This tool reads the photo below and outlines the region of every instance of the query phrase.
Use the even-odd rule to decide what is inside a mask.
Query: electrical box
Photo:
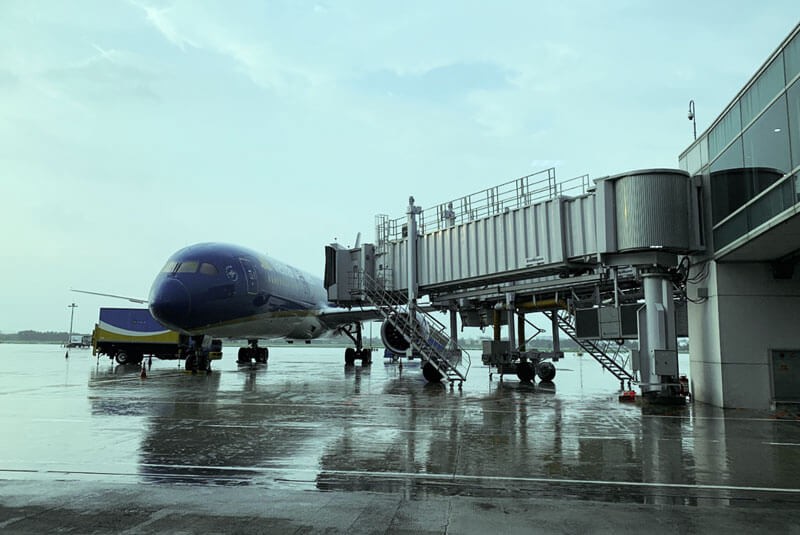
[[[483,364],[487,365],[510,364],[511,360],[509,341],[482,340],[482,346],[483,350],[482,355],[482,360]]]
[[[661,376],[678,376],[678,355],[676,350],[666,350],[654,349],[653,353],[655,364],[655,374]]]

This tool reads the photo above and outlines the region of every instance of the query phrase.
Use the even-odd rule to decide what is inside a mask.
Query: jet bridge
[[[623,383],[635,380],[637,370],[642,393],[649,398],[670,399],[676,396],[678,384],[676,302],[684,296],[685,273],[677,257],[701,249],[698,237],[690,230],[698,227],[693,207],[697,206],[696,194],[685,171],[666,169],[642,170],[591,180],[586,175],[558,183],[554,169],[549,169],[422,210],[411,196],[405,217],[392,219],[384,215],[376,216],[376,243],[347,250],[335,244],[327,247],[326,280],[330,300],[341,304],[366,303],[385,306],[371,299],[380,294],[413,309],[420,297],[428,297],[432,306],[451,312],[451,338],[457,338],[455,316],[460,315],[463,326],[493,327],[495,344],[484,351],[484,363],[497,366],[501,374],[513,372],[525,380],[546,361],[560,359],[559,330],[576,340]],[[525,313],[546,312],[553,325],[554,352],[544,355],[526,351]],[[626,338],[638,338],[638,355],[621,355],[618,342],[616,354],[609,355],[609,346]],[[507,325],[508,341],[500,342],[500,325]]]

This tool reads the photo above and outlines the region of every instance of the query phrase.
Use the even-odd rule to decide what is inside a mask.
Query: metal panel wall
[[[567,258],[573,259],[596,254],[597,250],[597,230],[595,222],[595,195],[590,195],[564,201],[564,217],[567,228],[565,234],[565,251]]]
[[[421,286],[440,284],[497,275],[507,272],[560,264],[569,258],[596,254],[595,217],[594,196],[587,195],[576,198],[557,198],[444,228],[420,236],[418,240],[418,281]],[[378,258],[379,276],[381,264],[388,268],[384,273],[390,273],[392,289],[406,288],[408,275],[406,239],[389,242],[385,245],[386,253]]]

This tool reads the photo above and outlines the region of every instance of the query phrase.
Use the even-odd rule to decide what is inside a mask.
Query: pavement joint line
[[[218,470],[268,473],[272,472],[289,473],[304,473],[383,478],[396,478],[427,479],[449,481],[497,481],[564,485],[575,484],[584,485],[682,489],[709,490],[800,494],[800,488],[787,488],[727,485],[674,483],[624,481],[567,479],[538,477],[503,476],[401,472],[390,472],[347,470],[320,470],[295,468],[249,467],[220,467],[197,465],[177,465],[182,469],[209,469]],[[149,474],[116,472],[93,472],[74,470],[42,470],[36,471],[28,470],[0,469],[0,472],[12,473],[17,472],[34,472],[52,474],[96,475],[138,477]],[[175,465],[143,465],[151,467],[166,467],[175,468]],[[200,474],[195,477],[208,477],[208,475]],[[176,475],[176,477],[187,477],[184,475]],[[220,474],[213,477],[222,477]]]

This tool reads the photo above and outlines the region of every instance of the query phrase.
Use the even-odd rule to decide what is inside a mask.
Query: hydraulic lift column
[[[679,392],[678,381],[678,366],[675,315],[672,293],[672,285],[669,273],[658,265],[642,270],[642,276],[645,304],[638,312],[640,369],[642,394],[647,400],[667,402],[678,397]]]

